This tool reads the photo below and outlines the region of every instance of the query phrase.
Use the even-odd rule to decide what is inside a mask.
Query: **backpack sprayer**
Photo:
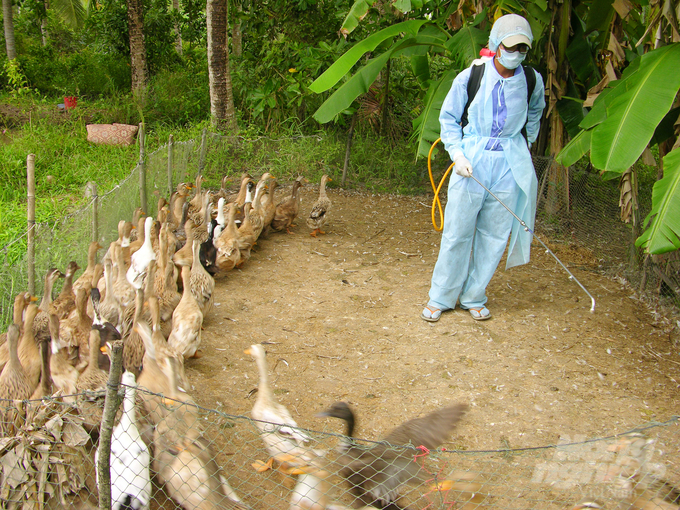
[[[428,154],[428,158],[427,162],[430,181],[434,192],[431,214],[432,221],[435,231],[440,232],[443,230],[444,216],[443,211],[439,197],[439,193],[446,179],[454,166],[454,162],[448,167],[441,180],[439,185],[435,185],[431,165],[431,156],[435,147],[441,140],[439,137],[432,145]],[[595,299],[562,262],[522,219],[503,202],[491,191],[485,186],[473,175],[469,176],[475,181],[488,193],[496,200],[518,221],[525,231],[530,233],[560,265],[568,274],[570,279],[574,280],[579,286],[588,296],[591,300],[591,304],[590,313],[594,312],[595,308]],[[439,213],[440,223],[438,227],[436,220],[436,213],[437,209]]]

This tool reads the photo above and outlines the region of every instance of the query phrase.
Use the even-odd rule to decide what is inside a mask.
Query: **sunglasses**
[[[530,47],[526,44],[521,43],[510,47],[504,46],[506,45],[501,44],[506,51],[510,53],[513,53],[518,51],[523,54],[527,53]]]

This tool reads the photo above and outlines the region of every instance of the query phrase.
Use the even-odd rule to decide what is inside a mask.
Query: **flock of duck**
[[[299,189],[306,181],[302,176],[293,183],[291,195],[275,202],[276,178],[267,172],[256,182],[244,173],[238,193],[230,196],[223,181],[220,191],[201,190],[203,179],[200,175],[194,183],[181,183],[168,202],[159,196],[156,221],[137,209],[131,221],[119,221],[117,239],[111,243],[101,262],[97,264],[98,242],[90,243],[86,269],[74,280],[80,265],[72,260],[64,273],[54,268],[46,273],[42,301],[24,291],[15,297],[13,321],[0,348],[0,421],[0,437],[14,436],[30,419],[30,401],[47,397],[58,398],[75,406],[85,428],[96,438],[102,419],[103,401],[114,340],[123,340],[123,385],[125,393],[120,417],[112,433],[110,460],[112,508],[148,508],[152,492],[152,470],[171,498],[186,509],[248,508],[218,467],[214,448],[204,435],[197,410],[185,388],[189,387],[184,371],[184,360],[200,356],[202,322],[213,306],[214,278],[246,263],[259,236],[269,231],[289,231],[300,209]],[[357,505],[394,505],[399,485],[418,476],[408,460],[402,467],[393,452],[387,448],[363,450],[350,443],[341,446],[341,455],[331,462],[326,452],[310,448],[310,438],[300,430],[287,409],[276,402],[268,382],[264,347],[258,344],[245,351],[256,359],[260,376],[258,396],[252,414],[271,459],[255,466],[260,473],[275,465],[285,473],[299,477],[290,499],[292,509],[331,509],[324,473],[341,471],[350,483]],[[463,405],[443,409],[424,426],[420,421],[403,425],[385,439],[395,442],[423,444],[431,448],[443,441],[464,411]],[[306,220],[313,236],[320,234],[332,205],[324,189],[329,176],[322,176],[319,197]],[[342,406],[330,409],[327,415],[347,419],[351,437],[354,419],[350,409]],[[60,294],[52,299],[53,286],[61,278],[65,279]]]

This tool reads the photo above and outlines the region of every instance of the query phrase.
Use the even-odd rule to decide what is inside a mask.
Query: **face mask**
[[[516,69],[525,59],[526,55],[518,51],[514,52],[508,52],[502,48],[500,48],[500,56],[498,60],[501,65],[507,69]]]

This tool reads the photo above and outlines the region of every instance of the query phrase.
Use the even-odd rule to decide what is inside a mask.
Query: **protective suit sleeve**
[[[467,86],[471,71],[469,67],[457,75],[442,105],[439,117],[440,125],[440,138],[453,161],[455,153],[462,150],[462,145],[463,129],[460,124],[465,105],[467,101]]]
[[[531,69],[531,72],[535,72],[536,80],[534,90],[529,102],[526,128],[527,136],[527,141],[531,144],[535,141],[538,135],[542,113],[545,107],[545,92],[544,83],[541,74]]]

